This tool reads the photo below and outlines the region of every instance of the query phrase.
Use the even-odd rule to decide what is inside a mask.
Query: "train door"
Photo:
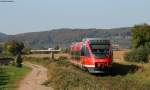
[[[86,65],[91,64],[91,59],[90,55],[89,50],[84,44],[81,49],[81,63],[82,65]]]

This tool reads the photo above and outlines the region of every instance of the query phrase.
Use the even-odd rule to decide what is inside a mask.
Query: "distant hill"
[[[99,37],[104,38],[111,39],[113,43],[119,44],[124,48],[129,48],[130,46],[130,38],[131,32],[130,34],[131,28],[127,27],[128,28],[123,28],[105,29],[73,29],[57,29],[48,31],[38,32],[34,32],[21,34],[13,35],[9,35],[3,40],[16,40],[23,41],[27,47],[36,48],[44,48],[53,47],[57,45],[61,46],[62,47],[68,47],[72,42],[76,42],[80,41],[84,38],[90,38]]]
[[[0,32],[0,42],[3,42],[7,36],[6,34]]]

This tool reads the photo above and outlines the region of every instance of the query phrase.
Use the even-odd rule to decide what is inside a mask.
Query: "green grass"
[[[7,66],[0,66],[0,90],[16,90],[19,84],[19,82],[30,70],[31,69],[25,66],[21,67],[23,68],[17,68],[14,66],[11,65]]]
[[[25,58],[25,60],[32,61],[30,62],[40,64],[47,67],[48,69],[48,76],[49,80],[48,80],[43,83],[44,85],[53,87],[56,90],[149,90],[150,86],[150,72],[149,67],[150,69],[150,64],[143,64],[143,66],[135,63],[130,63],[126,62],[120,63],[114,63],[113,66],[111,74],[90,74],[87,72],[83,71],[69,63],[68,60],[60,60],[62,59],[57,60],[53,60],[46,58],[31,58],[27,57],[29,58]]]

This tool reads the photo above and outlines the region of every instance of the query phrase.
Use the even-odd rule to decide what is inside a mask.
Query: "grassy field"
[[[126,52],[129,52],[126,50],[122,51],[124,50],[120,51],[113,51],[113,58],[118,59],[123,59],[123,55],[124,56]]]
[[[113,65],[112,72],[109,74],[90,74],[87,72],[83,71],[69,63],[67,59],[61,58],[58,60],[52,60],[48,58],[34,58],[26,57],[25,60],[30,61],[30,62],[40,64],[47,67],[48,69],[48,74],[49,80],[42,84],[49,86],[51,86],[56,90],[149,90],[150,86],[150,72],[149,67],[150,69],[150,64],[142,64],[123,62],[117,63],[113,63]]]
[[[7,66],[0,66],[0,90],[16,90],[19,84],[19,82],[30,70],[31,69],[25,66],[21,67],[23,68],[17,68],[14,66],[11,65]]]
[[[50,54],[32,54],[28,55],[24,55],[25,57],[29,57],[42,58],[51,58],[52,55]],[[61,56],[68,57],[69,54],[63,53],[57,53],[59,54],[55,54],[55,58],[59,58]]]

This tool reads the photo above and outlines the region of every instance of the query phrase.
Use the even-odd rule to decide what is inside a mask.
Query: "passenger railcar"
[[[87,39],[83,39],[82,42],[71,43],[73,44],[70,47],[70,51],[71,57],[70,62],[73,63],[73,64],[78,66],[85,70],[87,70],[91,73],[102,73],[109,72],[109,71],[111,67],[112,59],[113,61],[112,55],[113,51],[112,53],[112,46],[110,40],[103,39],[99,38],[85,38]]]

